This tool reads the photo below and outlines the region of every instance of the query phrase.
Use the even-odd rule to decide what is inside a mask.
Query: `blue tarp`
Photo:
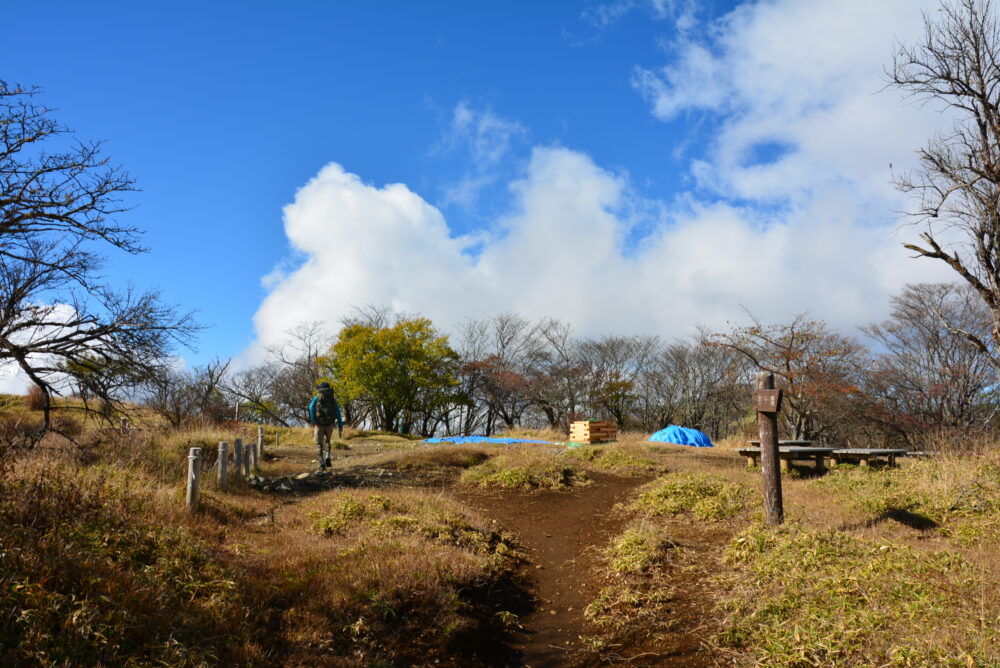
[[[666,428],[656,432],[649,439],[650,442],[661,442],[692,446],[697,447],[713,447],[713,445],[708,437],[703,433],[698,430],[690,428],[686,428],[675,425],[671,425]]]
[[[457,444],[470,443],[511,444],[522,443],[533,443],[552,444],[547,441],[525,439],[505,438],[478,436],[453,436],[449,437],[428,438],[423,442],[430,443],[453,443]]]

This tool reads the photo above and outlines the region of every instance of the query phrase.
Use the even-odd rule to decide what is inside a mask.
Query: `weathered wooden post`
[[[243,476],[248,479],[250,477],[252,472],[251,468],[252,446],[248,443],[244,444],[243,453],[244,457],[243,464]]]
[[[774,373],[762,372],[757,373],[753,398],[754,407],[757,412],[761,450],[761,462],[763,473],[763,491],[766,523],[771,526],[783,524],[783,507],[780,470],[780,461],[778,445],[777,415],[781,406],[781,390],[774,389]]]
[[[256,473],[259,469],[258,451],[257,444],[247,443],[246,445],[246,449],[249,454],[249,473]]]
[[[188,461],[189,459],[187,485],[186,503],[188,511],[193,512],[197,511],[199,503],[200,495],[201,460],[202,448],[198,447],[192,447],[189,452]]]
[[[127,432],[129,428],[129,421],[127,417],[121,417],[120,422],[120,431],[123,433]]]
[[[229,442],[220,442],[218,447],[217,468],[217,480],[220,488],[225,488],[228,483],[228,468]]]
[[[245,478],[249,476],[249,471],[247,469],[247,463],[249,460],[248,444],[244,445],[242,438],[235,438],[234,445],[237,459],[234,463],[234,467],[241,477]]]
[[[258,465],[263,462],[264,450],[264,426],[258,426],[257,443],[257,459]]]
[[[243,456],[243,446],[241,438],[235,438],[233,445],[233,472],[237,477],[241,475]]]

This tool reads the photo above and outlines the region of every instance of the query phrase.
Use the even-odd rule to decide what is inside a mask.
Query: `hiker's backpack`
[[[315,407],[315,416],[317,424],[325,425],[329,425],[337,423],[338,411],[338,406],[332,391],[328,389],[321,389],[318,393],[318,398]]]

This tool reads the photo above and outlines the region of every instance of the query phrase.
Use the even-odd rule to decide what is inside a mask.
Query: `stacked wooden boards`
[[[606,421],[577,421],[570,424],[570,442],[589,444],[616,440],[617,436],[617,429],[614,422]]]

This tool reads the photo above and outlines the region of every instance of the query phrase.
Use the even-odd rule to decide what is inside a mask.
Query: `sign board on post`
[[[756,412],[767,413],[775,413],[780,412],[782,399],[782,390],[778,389],[766,389],[764,390],[754,390],[752,396],[753,406]]]
[[[763,490],[765,510],[765,520],[768,525],[775,526],[783,523],[783,506],[780,473],[780,454],[777,439],[778,432],[777,415],[781,401],[781,391],[774,388],[774,373],[761,371],[757,374],[752,399],[757,414],[761,448],[761,461],[763,477]]]

